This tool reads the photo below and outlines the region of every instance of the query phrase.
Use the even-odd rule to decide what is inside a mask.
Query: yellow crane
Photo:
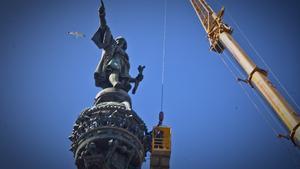
[[[232,30],[230,26],[226,25],[223,21],[224,7],[217,13],[215,13],[205,0],[190,0],[193,7],[207,34],[208,39],[210,43],[211,50],[221,54],[226,48],[232,55],[233,59],[235,59],[248,76],[248,79],[243,81],[248,83],[251,87],[256,88],[270,105],[289,131],[290,133],[288,138],[292,141],[294,145],[300,147],[300,117],[284,98],[277,90],[272,84],[267,75],[267,71],[260,68],[254,63],[243,49],[239,45],[237,41],[231,36]]]

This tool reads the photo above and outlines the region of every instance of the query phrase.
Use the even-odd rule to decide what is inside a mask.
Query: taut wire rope
[[[164,89],[165,73],[165,66],[166,50],[166,35],[167,19],[167,0],[164,0],[164,19],[163,23],[164,21],[163,30],[163,41],[162,58],[162,64],[161,85],[161,112],[163,112],[164,98]]]

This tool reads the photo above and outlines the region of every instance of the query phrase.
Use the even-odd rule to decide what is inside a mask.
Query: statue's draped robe
[[[110,73],[114,72],[119,74],[119,81],[122,83],[126,90],[130,90],[131,87],[129,82],[130,78],[129,71],[130,67],[129,63],[129,59],[127,54],[123,49],[118,46],[116,41],[114,40],[110,30],[108,26],[104,27],[106,28],[100,27],[99,28],[92,38],[92,39],[97,46],[101,49],[103,49],[102,55],[101,59],[96,68],[94,75],[95,81],[95,86],[103,88],[112,87],[112,85],[109,81],[109,77]]]

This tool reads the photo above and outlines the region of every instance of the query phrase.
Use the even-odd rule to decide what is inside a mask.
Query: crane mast
[[[208,39],[210,43],[210,49],[218,53],[222,53],[226,49],[232,54],[233,60],[234,58],[248,76],[248,80],[243,80],[248,83],[251,87],[256,88],[270,105],[289,131],[290,133],[289,138],[295,146],[300,147],[300,118],[295,111],[289,104],[285,99],[277,90],[272,84],[267,75],[267,71],[260,68],[254,63],[243,49],[239,45],[237,41],[231,36],[232,32],[231,28],[223,22],[224,9],[223,6],[219,13],[215,13],[205,0],[190,0],[191,3],[195,10],[198,17],[202,24],[207,34]]]

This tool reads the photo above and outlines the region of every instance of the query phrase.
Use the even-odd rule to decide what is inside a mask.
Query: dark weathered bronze
[[[74,155],[76,163],[78,169],[140,169],[145,159],[146,153],[151,149],[151,135],[147,130],[146,126],[140,117],[132,109],[131,99],[127,92],[131,89],[130,82],[135,82],[133,93],[135,93],[139,83],[143,78],[142,72],[145,66],[138,66],[139,73],[136,78],[132,78],[129,74],[129,70],[130,66],[126,52],[127,44],[125,39],[120,37],[114,40],[106,23],[105,16],[105,10],[103,1],[99,10],[101,25],[95,34],[92,39],[98,47],[103,49],[102,58],[96,69],[95,76],[96,86],[103,88],[103,90],[97,94],[93,106],[84,110],[79,116],[75,123],[71,136],[68,138],[72,141],[71,150]]]
[[[119,88],[124,90],[128,92],[131,88],[130,83],[138,84],[143,78],[142,70],[135,78],[131,77],[129,73],[130,66],[128,54],[126,53],[127,45],[125,38],[121,37],[114,39],[108,26],[105,17],[105,8],[102,0],[101,2],[101,6],[99,9],[100,26],[97,31],[92,38],[93,42],[99,47],[97,48],[103,49],[102,56],[100,61],[96,68],[94,75],[95,81],[95,85],[104,89],[110,87]],[[135,93],[135,91],[132,92]]]
[[[139,73],[136,79],[134,87],[132,91],[132,94],[135,94],[140,82],[141,80],[142,82],[143,75],[143,71],[145,67],[146,66],[139,65],[138,69]]]
[[[78,118],[75,123],[72,134],[69,138],[72,142],[71,150],[74,154],[76,164],[78,169],[140,169],[145,157],[146,153],[150,148],[151,137],[147,130],[146,126],[136,113],[131,109],[130,98],[124,90],[113,88],[107,88],[98,94],[95,100],[95,104],[90,108],[85,109]],[[105,98],[105,101],[100,99]],[[118,101],[115,101],[116,97]]]

